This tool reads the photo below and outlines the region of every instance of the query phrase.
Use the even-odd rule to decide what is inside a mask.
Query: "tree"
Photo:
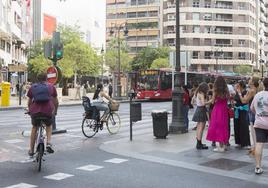
[[[45,71],[49,68],[48,67],[52,65],[52,64],[49,60],[45,59],[43,55],[41,54],[36,57],[29,60],[28,65],[29,80],[33,81],[34,83],[36,80],[37,75],[43,72],[47,72]]]
[[[118,70],[118,43],[117,39],[113,38],[112,38],[108,45],[105,56],[105,62],[108,67],[109,67],[111,72],[117,72]],[[128,48],[126,43],[124,40],[120,39],[120,69],[122,72],[126,72],[130,70],[131,67],[130,64],[131,59],[127,52],[128,52]]]
[[[152,48],[154,47],[147,47],[142,50],[134,57],[132,62],[131,63],[132,69],[134,70],[149,69],[151,66],[154,60],[160,58],[168,58],[170,49],[166,47]]]
[[[151,65],[151,67],[149,68],[154,69],[164,68],[168,68],[170,67],[168,58],[157,58],[159,59],[155,59]]]
[[[246,75],[253,73],[252,72],[252,67],[248,65],[239,65],[234,68],[234,72],[239,74]]]

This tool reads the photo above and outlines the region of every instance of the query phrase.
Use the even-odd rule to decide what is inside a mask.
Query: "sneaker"
[[[225,149],[221,147],[218,147],[213,149],[214,152],[218,152],[222,153],[225,152]]]
[[[33,153],[30,149],[28,152],[29,157],[32,158],[33,158],[34,154],[34,151]]]
[[[262,168],[258,167],[256,167],[255,170],[255,174],[258,175],[262,174],[264,172]]]
[[[49,154],[50,153],[54,153],[54,151],[51,144],[49,143],[48,145],[47,143],[46,150]]]

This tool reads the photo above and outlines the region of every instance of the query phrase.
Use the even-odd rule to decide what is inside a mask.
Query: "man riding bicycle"
[[[37,76],[37,83],[32,84],[27,94],[28,98],[28,106],[29,112],[31,116],[32,122],[32,126],[30,142],[30,148],[28,153],[31,158],[34,154],[34,148],[37,130],[38,126],[40,125],[41,121],[45,123],[46,127],[46,131],[47,139],[46,149],[48,153],[54,153],[51,142],[52,128],[52,117],[56,115],[57,113],[58,105],[58,101],[56,88],[52,85],[46,82],[47,81],[47,77],[46,73],[42,73]]]

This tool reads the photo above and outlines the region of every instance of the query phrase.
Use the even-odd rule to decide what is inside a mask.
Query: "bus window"
[[[162,72],[160,78],[160,86],[161,90],[165,90],[173,88],[172,87],[172,73],[166,72]]]

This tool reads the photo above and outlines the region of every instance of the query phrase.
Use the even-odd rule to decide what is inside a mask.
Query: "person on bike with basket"
[[[108,113],[109,115],[109,109],[108,105],[104,100],[104,98],[108,100],[108,101],[112,103],[116,103],[116,101],[115,101],[110,97],[103,91],[103,86],[102,84],[98,84],[94,94],[92,103],[91,105],[96,107],[98,111],[104,111],[104,115],[102,116],[103,118],[99,121],[104,122],[108,120],[106,120]]]
[[[37,77],[37,83],[32,84],[27,94],[28,100],[28,107],[32,122],[32,127],[30,141],[30,148],[28,153],[31,158],[34,154],[34,148],[37,130],[39,125],[40,125],[41,121],[42,118],[42,122],[45,123],[46,127],[46,131],[47,139],[46,149],[48,153],[54,153],[51,142],[52,128],[52,117],[56,115],[57,114],[58,104],[57,92],[55,87],[51,84],[47,83],[47,74],[45,73],[40,73]]]

